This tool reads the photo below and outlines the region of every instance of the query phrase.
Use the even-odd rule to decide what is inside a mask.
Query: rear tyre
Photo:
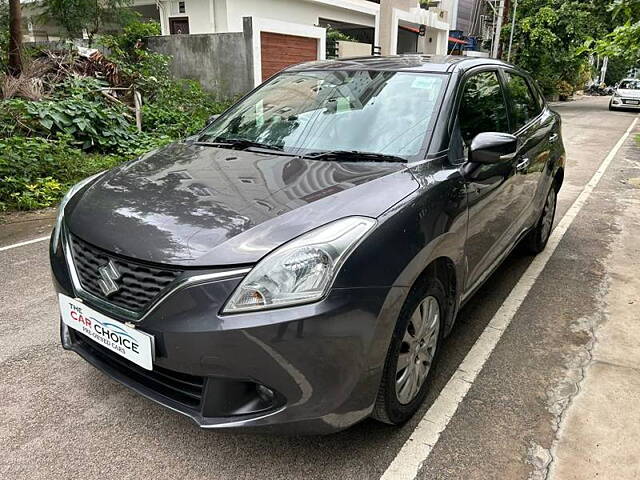
[[[535,255],[543,251],[546,246],[551,233],[555,216],[557,198],[557,194],[554,183],[550,189],[548,194],[540,217],[534,229],[530,231],[523,241],[522,245],[528,252]]]
[[[391,341],[386,360],[382,379],[372,417],[382,422],[395,425],[402,424],[412,417],[422,404],[432,382],[432,378],[442,341],[446,314],[447,300],[444,285],[436,278],[426,280],[414,288],[409,295],[402,309]]]

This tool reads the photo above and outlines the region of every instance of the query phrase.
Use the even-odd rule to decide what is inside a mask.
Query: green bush
[[[0,209],[5,209],[8,205],[14,207],[19,210],[28,210],[47,207],[57,202],[60,198],[64,190],[62,185],[56,180],[51,177],[37,178],[32,182],[28,182],[21,178],[7,177],[2,179],[3,184],[0,193],[8,193],[8,203],[0,199]]]
[[[183,80],[181,81],[174,81],[160,89],[153,101],[143,105],[142,111],[144,128],[150,132],[163,134],[175,138],[188,136],[202,129],[210,116],[223,111],[229,106],[229,102],[216,102],[208,93],[204,92],[198,83],[192,80]]]
[[[0,140],[0,211],[10,208],[21,209],[42,208],[56,203],[69,187],[81,179],[103,170],[111,168],[123,161],[123,157],[111,155],[89,155],[71,145],[67,136],[57,140],[51,140],[39,137],[11,137]]]
[[[557,91],[561,100],[567,100],[572,95],[574,90],[572,85],[569,82],[565,81],[559,81],[556,87],[556,91]]]
[[[77,97],[73,97],[68,99],[36,102],[27,102],[27,111],[30,117],[30,121],[37,120],[40,132],[47,136],[52,135],[57,136],[64,134],[71,136],[74,144],[85,150],[96,150],[107,153],[115,153],[119,146],[133,141],[134,137],[132,127],[126,119],[124,109],[112,107],[107,109],[103,103]]]
[[[30,101],[17,98],[2,101],[0,109],[0,210],[41,208],[55,204],[70,186],[81,179],[196,132],[203,128],[208,117],[225,110],[231,102],[218,102],[195,81],[172,79],[169,69],[170,57],[145,50],[141,38],[160,33],[159,24],[134,22],[126,27],[121,35],[103,37],[102,43],[112,52],[108,58],[117,65],[119,84],[130,85],[142,94],[142,131],[136,130],[134,114],[130,108],[107,99],[101,92],[108,84],[103,79],[73,75],[61,75],[48,86],[47,97],[39,101]],[[125,98],[131,100],[131,89]]]
[[[161,27],[159,23],[154,21],[146,22],[133,22],[124,27],[122,33],[115,35],[108,35],[104,36],[100,39],[101,44],[109,48],[113,53],[113,55],[126,60],[137,60],[137,56],[141,53],[146,51],[141,48],[140,42],[146,37],[161,35]]]

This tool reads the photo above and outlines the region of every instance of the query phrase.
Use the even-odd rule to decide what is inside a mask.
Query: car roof
[[[484,65],[492,65],[514,67],[507,63],[496,59],[458,56],[452,55],[439,56],[435,55],[411,54],[407,55],[354,57],[332,60],[308,62],[287,67],[286,71],[333,70],[369,70],[449,73],[458,70],[466,70],[473,67]]]

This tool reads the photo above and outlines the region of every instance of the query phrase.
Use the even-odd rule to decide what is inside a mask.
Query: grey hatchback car
[[[370,416],[390,424],[402,424],[418,410],[430,387],[442,343],[454,325],[458,310],[518,244],[534,254],[544,249],[553,225],[557,193],[564,179],[564,155],[559,116],[548,108],[537,86],[525,72],[496,60],[455,57],[397,56],[308,63],[290,67],[245,96],[195,136],[160,149],[79,183],[64,197],[51,239],[50,259],[60,307],[62,344],[113,378],[207,428],[241,428],[312,434],[336,432]]]

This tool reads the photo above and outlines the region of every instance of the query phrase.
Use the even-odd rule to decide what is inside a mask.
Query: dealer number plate
[[[85,335],[94,341],[147,370],[153,370],[153,359],[154,337],[146,333],[112,319],[94,310],[77,300],[59,293],[59,304],[62,321],[69,327]]]

